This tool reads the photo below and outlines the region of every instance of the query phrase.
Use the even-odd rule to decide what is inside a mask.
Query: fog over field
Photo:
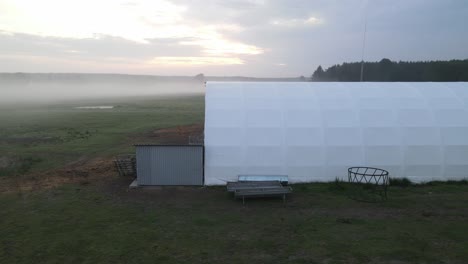
[[[158,83],[143,85],[134,84],[104,83],[74,84],[63,82],[47,82],[43,83],[15,84],[2,85],[0,100],[2,104],[35,102],[42,103],[76,99],[106,98],[113,97],[141,96],[158,95],[185,94],[202,93],[204,88],[203,84],[199,83]]]
[[[108,76],[104,75],[51,75],[43,74],[39,75],[27,74],[14,74],[6,75],[4,74],[0,76],[0,104],[35,103],[44,103],[82,99],[110,98],[115,97],[130,97],[163,95],[186,94],[199,94],[204,92],[204,82],[193,78],[179,79],[176,78],[160,80],[149,77],[140,77],[121,75]]]
[[[205,85],[205,81],[241,81],[260,82],[264,81],[289,82],[306,81],[305,77],[277,78],[260,78],[236,76],[224,77],[205,76],[202,74],[195,76],[165,76],[143,75],[109,74],[52,73],[0,73],[0,104],[33,103],[44,103],[61,101],[65,100],[111,98],[116,97],[132,97],[168,95],[200,94],[204,93]]]

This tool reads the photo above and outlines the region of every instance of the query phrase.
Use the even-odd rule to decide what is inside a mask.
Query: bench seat
[[[264,182],[269,181],[278,181],[284,185],[287,185],[288,183],[288,176],[286,175],[238,175],[238,181],[247,181],[251,182],[258,181]]]
[[[238,198],[242,198],[244,205],[245,203],[245,198],[254,197],[266,197],[279,196],[283,198],[283,202],[285,201],[286,197],[286,195],[291,193],[292,192],[292,188],[290,187],[276,186],[269,186],[265,187],[254,187],[241,189],[237,189],[234,193],[235,197]]]
[[[230,192],[234,192],[237,190],[249,189],[256,188],[275,188],[280,187],[282,186],[280,182],[278,181],[252,181],[254,182],[248,181],[241,181],[237,182],[228,182],[226,186],[227,186],[227,191]]]

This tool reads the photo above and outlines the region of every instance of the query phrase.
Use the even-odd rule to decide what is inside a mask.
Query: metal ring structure
[[[387,187],[389,184],[389,172],[383,169],[371,167],[349,167],[348,170],[348,182],[357,188],[354,189],[359,191],[350,196],[350,198],[363,201],[371,202],[382,201],[387,199]],[[367,197],[363,194],[366,189],[367,191]],[[381,199],[375,199],[377,195]]]

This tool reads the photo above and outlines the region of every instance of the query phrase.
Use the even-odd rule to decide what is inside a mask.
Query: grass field
[[[248,200],[245,206],[228,195],[222,187],[181,187],[127,190],[132,179],[120,178],[108,162],[114,154],[131,152],[133,143],[156,129],[203,122],[203,96],[198,96],[178,97],[134,98],[63,103],[45,106],[0,107],[0,184],[13,184],[8,179],[38,178],[48,174],[67,179],[69,173],[87,179],[76,181],[64,180],[62,184],[30,191],[16,188],[0,193],[0,263],[258,263],[468,263],[468,186],[465,182],[455,183],[439,183],[404,187],[390,186],[388,201],[380,203],[358,202],[347,197],[346,186],[341,183],[317,183],[294,185],[294,193],[284,205],[280,199],[266,199]],[[105,162],[93,167],[81,167],[70,169],[69,164],[78,160],[90,160],[103,157]],[[80,110],[73,107],[84,105],[113,105],[118,107],[108,110]]]
[[[110,181],[109,186],[88,186],[68,185],[54,189],[31,193],[1,195],[0,201],[2,208],[0,215],[0,263],[7,263],[77,263],[426,263],[465,263],[468,259],[468,186],[442,184],[431,186],[407,187],[390,187],[390,199],[384,203],[363,203],[352,200],[332,184],[294,185],[295,192],[284,205],[280,199],[248,200],[244,207],[241,201],[236,201],[220,187],[200,188],[170,188],[126,191],[125,185]]]
[[[73,101],[48,105],[20,105],[0,107],[0,176],[23,174],[31,171],[44,170],[58,167],[81,158],[88,158],[96,156],[106,156],[133,151],[133,139],[142,133],[148,132],[155,129],[203,122],[204,110],[204,100],[202,95],[197,96],[167,97],[99,99],[83,101]],[[95,106],[97,105],[113,105],[114,109],[75,109],[79,106]]]

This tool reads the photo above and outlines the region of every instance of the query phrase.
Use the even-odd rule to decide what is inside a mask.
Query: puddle
[[[113,106],[78,106],[80,107],[75,107],[75,109],[111,109],[115,107]]]

